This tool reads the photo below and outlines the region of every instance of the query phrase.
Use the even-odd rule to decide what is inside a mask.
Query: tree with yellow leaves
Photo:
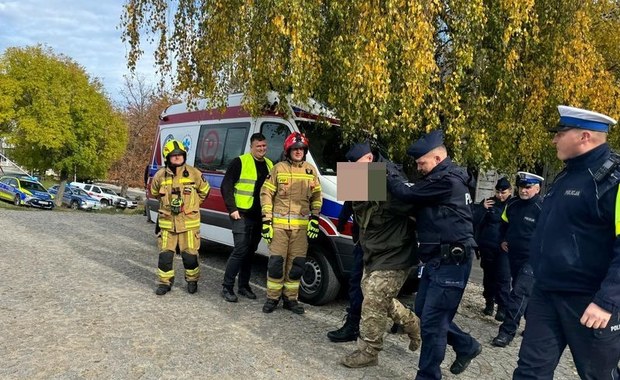
[[[587,108],[618,117],[620,112],[619,47],[620,12],[617,1],[571,0],[355,0],[182,0],[175,3],[164,0],[127,0],[122,20],[123,38],[129,44],[128,65],[133,69],[142,52],[140,42],[144,34],[157,41],[155,56],[160,73],[171,80],[176,90],[190,98],[205,97],[220,105],[229,92],[240,90],[246,94],[246,109],[259,113],[268,89],[288,94],[301,103],[311,96],[338,112],[347,136],[368,132],[390,142],[390,152],[401,159],[408,144],[423,133],[438,127],[445,129],[448,145],[455,159],[470,166],[492,166],[505,171],[533,167],[554,157],[545,128],[557,121],[556,105],[563,104]]]

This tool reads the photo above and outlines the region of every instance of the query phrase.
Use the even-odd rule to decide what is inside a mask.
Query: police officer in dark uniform
[[[513,379],[552,379],[555,368],[565,348],[569,346],[579,377],[583,379],[620,379],[620,265],[620,231],[618,185],[620,180],[619,157],[611,152],[606,140],[608,129],[617,122],[606,115],[573,107],[559,106],[560,122],[552,131],[558,157],[566,165],[547,192],[537,226],[531,242],[532,252],[532,266],[537,280],[528,306],[527,323],[519,354],[518,366],[513,375]]]
[[[502,231],[503,241],[500,247],[507,253],[512,281],[512,288],[507,305],[505,319],[500,326],[498,335],[492,341],[492,345],[499,347],[505,347],[513,340],[519,325],[521,318],[524,314],[534,281],[532,269],[528,262],[530,257],[530,251],[529,244],[541,210],[542,200],[540,194],[540,184],[544,179],[537,175],[525,172],[518,172],[517,178],[518,196],[508,201],[502,215]]]
[[[420,285],[415,301],[415,313],[420,317],[422,344],[417,379],[441,379],[440,366],[445,356],[446,345],[450,344],[458,355],[449,370],[454,374],[459,374],[467,368],[473,358],[479,355],[483,347],[468,334],[462,331],[453,321],[470,274],[472,262],[472,253],[475,247],[473,232],[471,205],[472,201],[468,188],[473,182],[466,170],[455,165],[448,156],[443,141],[443,131],[435,130],[424,136],[410,146],[406,152],[416,160],[418,170],[424,175],[419,182],[412,184],[402,177],[395,166],[388,164],[388,189],[396,197],[403,201],[415,203],[419,247],[418,252],[420,260],[424,265],[419,268]]]
[[[502,322],[505,317],[505,312],[509,297],[511,279],[507,253],[501,249],[501,229],[502,221],[501,216],[507,202],[512,195],[512,186],[506,177],[501,177],[495,185],[495,196],[485,199],[474,208],[474,222],[477,228],[476,241],[478,245],[480,254],[480,265],[483,270],[483,296],[485,300],[485,307],[482,314],[492,316],[495,310],[495,304],[499,305],[494,319]]]

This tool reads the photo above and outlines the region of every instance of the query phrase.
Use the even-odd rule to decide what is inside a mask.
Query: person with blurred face
[[[342,358],[340,363],[351,368],[357,368],[377,365],[379,353],[382,349],[386,323],[390,320],[401,325],[410,338],[409,350],[414,351],[420,347],[420,329],[419,318],[396,298],[408,275],[409,271],[418,262],[412,253],[415,243],[414,228],[413,221],[408,217],[414,207],[392,197],[388,192],[384,201],[369,200],[359,200],[351,202],[356,223],[359,227],[359,246],[363,250],[360,259],[364,271],[355,274],[360,281],[363,301],[360,306],[359,335],[357,342],[357,349]],[[380,154],[373,155],[369,142],[353,144],[345,156],[349,161],[368,164],[373,161],[387,162]]]
[[[507,201],[512,195],[512,186],[506,177],[501,177],[495,186],[495,196],[485,199],[474,208],[474,221],[477,233],[476,238],[480,254],[480,265],[483,270],[483,295],[485,302],[484,315],[493,316],[496,303],[498,306],[495,319],[501,322],[505,317],[505,313],[510,291],[510,273],[507,253],[501,249],[501,229],[502,221],[501,216]]]
[[[534,282],[534,278],[531,267],[528,262],[530,257],[530,241],[534,231],[542,205],[542,199],[540,195],[540,184],[544,179],[538,175],[526,172],[518,172],[517,179],[518,197],[513,198],[507,202],[502,214],[503,223],[501,229],[502,240],[501,249],[507,254],[512,282],[512,287],[506,307],[504,320],[500,326],[498,335],[492,341],[492,345],[498,347],[505,347],[513,340],[526,307]]]
[[[612,152],[606,141],[609,128],[617,123],[613,118],[596,112],[568,106],[558,106],[561,121],[549,131],[554,133],[552,142],[556,149],[558,158],[564,162],[564,167],[547,191],[531,242],[532,252],[531,263],[536,280],[527,309],[527,322],[513,379],[553,379],[555,369],[565,348],[569,346],[580,379],[620,379],[620,341],[620,217],[620,200],[618,184],[620,180],[620,156]],[[523,197],[531,195],[524,190]]]

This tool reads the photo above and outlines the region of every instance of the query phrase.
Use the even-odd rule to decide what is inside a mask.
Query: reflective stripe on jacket
[[[184,165],[176,169],[176,175],[167,167],[161,168],[154,176],[151,187],[151,194],[159,199],[160,203],[159,208],[159,219],[158,223],[161,229],[176,232],[183,232],[189,230],[199,230],[200,226],[200,205],[207,196],[210,189],[209,183],[203,179],[202,174],[198,169],[188,165]],[[179,214],[173,214],[171,204],[174,199],[180,199],[182,205]]]
[[[294,163],[287,160],[275,164],[261,189],[261,200],[263,220],[272,220],[273,226],[286,229],[301,229],[307,227],[310,214],[319,215],[322,205],[321,187],[315,167],[305,161]]]
[[[241,163],[241,170],[239,178],[234,187],[234,197],[237,208],[241,209],[248,210],[252,207],[254,199],[254,189],[257,179],[257,173],[255,160],[251,153],[248,153],[243,155],[239,156]],[[264,157],[269,171],[273,168],[273,162],[266,157]]]

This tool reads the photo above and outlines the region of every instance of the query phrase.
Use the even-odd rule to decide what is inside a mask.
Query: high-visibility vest
[[[257,178],[257,171],[254,158],[251,153],[247,153],[240,156],[239,157],[241,161],[241,170],[239,179],[234,186],[234,197],[237,208],[247,210],[251,208],[254,200],[254,191]],[[264,158],[269,172],[273,166],[273,162],[266,157]]]

